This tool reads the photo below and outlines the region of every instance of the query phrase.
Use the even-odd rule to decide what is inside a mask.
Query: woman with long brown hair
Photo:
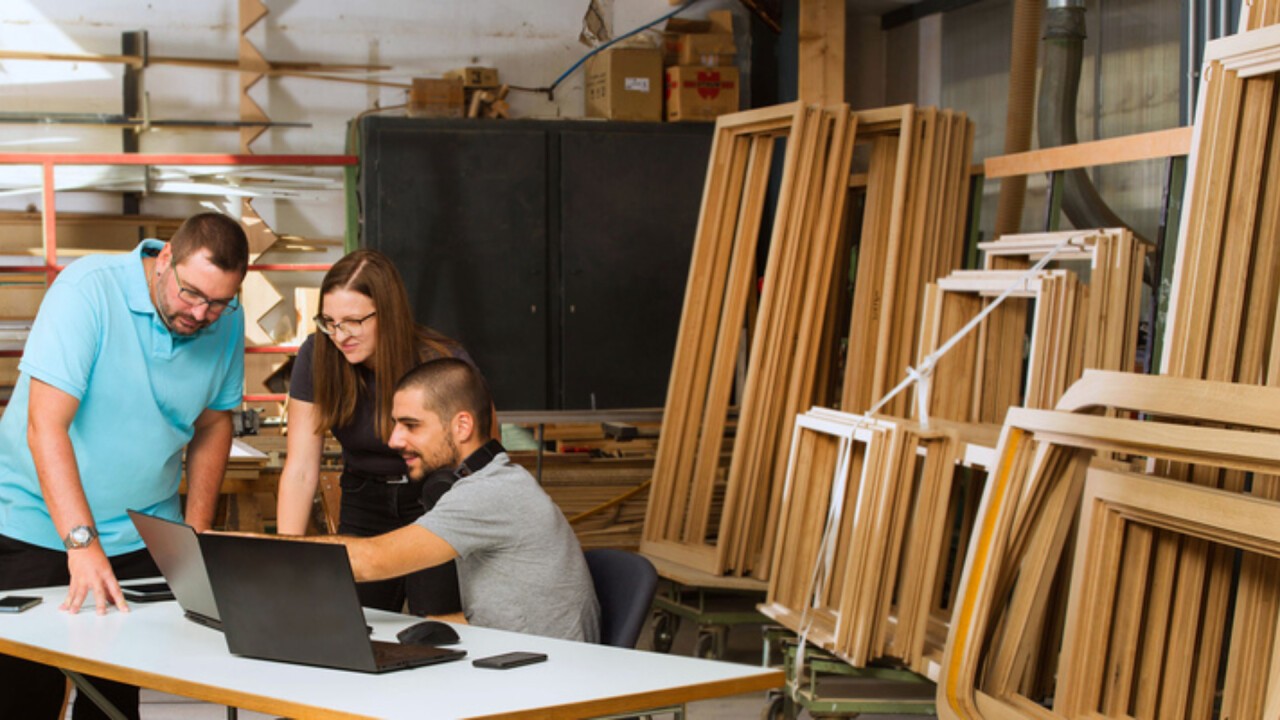
[[[318,482],[326,430],[331,431],[342,447],[343,470],[339,533],[364,537],[376,535],[407,525],[429,509],[423,495],[423,482],[409,479],[404,458],[386,444],[392,430],[391,407],[395,383],[418,363],[441,357],[469,358],[460,343],[415,322],[401,276],[389,258],[373,250],[357,250],[335,263],[322,280],[315,333],[300,346],[289,383],[287,455],[278,490],[277,524],[279,534],[305,535]],[[363,605],[399,612],[406,598],[414,615],[443,615],[460,610],[454,563],[396,579],[358,585]]]

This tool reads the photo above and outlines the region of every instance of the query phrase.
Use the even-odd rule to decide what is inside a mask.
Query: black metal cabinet
[[[418,320],[463,341],[487,376],[499,407],[510,409],[567,409],[659,406],[663,405],[713,132],[710,125],[671,125],[577,121],[463,121],[368,117],[361,121],[362,244],[389,254],[403,273]]]

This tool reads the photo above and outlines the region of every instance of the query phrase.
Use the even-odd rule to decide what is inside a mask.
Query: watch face
[[[94,527],[81,525],[73,528],[69,531],[64,543],[68,549],[87,547],[97,535]]]

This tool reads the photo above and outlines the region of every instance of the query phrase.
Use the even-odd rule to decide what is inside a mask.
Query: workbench
[[[780,687],[783,676],[779,670],[567,641],[465,625],[455,625],[466,660],[376,675],[238,657],[229,653],[222,633],[186,619],[175,601],[131,605],[131,612],[97,615],[90,609],[74,614],[58,610],[67,587],[21,590],[24,595],[41,595],[43,602],[28,611],[0,618],[0,653],[49,664],[74,674],[96,676],[211,702],[280,716],[315,718],[413,718],[428,717],[578,718],[646,710]],[[512,651],[535,651],[547,654],[547,662],[500,672],[472,667],[471,660]],[[397,632],[421,618],[368,609],[364,611],[374,639],[394,641]]]

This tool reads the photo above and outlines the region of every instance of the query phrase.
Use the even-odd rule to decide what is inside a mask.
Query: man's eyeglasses
[[[349,337],[357,337],[363,333],[363,323],[377,315],[375,310],[364,317],[337,321],[321,314],[316,315],[314,319],[317,327],[324,334],[332,336],[341,331]]]
[[[177,285],[179,298],[187,305],[193,309],[204,305],[208,305],[208,312],[215,314],[231,313],[239,308],[238,298],[234,297],[229,299],[215,300],[209,298],[199,291],[185,286],[179,277],[176,264],[171,264],[171,268]]]

